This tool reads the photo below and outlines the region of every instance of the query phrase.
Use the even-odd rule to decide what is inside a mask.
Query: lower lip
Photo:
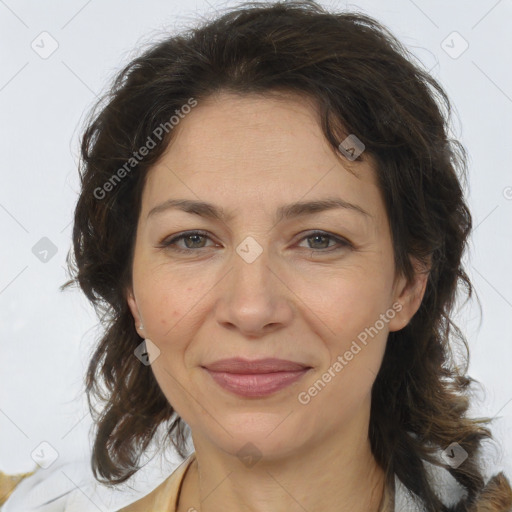
[[[287,371],[263,374],[237,374],[222,372],[214,372],[207,369],[206,370],[217,384],[226,390],[241,396],[248,397],[263,397],[274,393],[296,382],[308,372],[310,368],[299,371]]]

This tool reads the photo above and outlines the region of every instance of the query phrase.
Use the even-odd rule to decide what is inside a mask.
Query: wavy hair
[[[150,367],[141,364],[132,352],[140,343],[125,296],[130,285],[135,237],[145,177],[174,137],[170,128],[145,157],[134,161],[134,154],[147,143],[149,137],[193,97],[198,102],[221,90],[238,94],[270,94],[277,91],[306,95],[315,101],[323,133],[335,152],[346,135],[354,134],[364,143],[366,150],[357,160],[367,156],[374,162],[391,229],[396,271],[413,279],[412,256],[430,267],[425,294],[419,310],[402,330],[390,333],[382,365],[373,385],[369,434],[373,455],[384,470],[390,487],[394,474],[421,500],[427,511],[506,511],[512,504],[512,491],[502,472],[486,483],[477,457],[483,441],[492,438],[485,419],[467,418],[473,380],[467,375],[468,347],[464,336],[451,319],[458,293],[463,290],[470,299],[474,290],[461,262],[473,223],[463,194],[467,168],[464,146],[448,137],[452,105],[442,87],[383,25],[366,15],[355,11],[331,12],[311,1],[247,2],[221,15],[156,42],[127,64],[115,77],[105,96],[92,109],[81,139],[80,171],[81,189],[74,214],[73,245],[67,256],[71,279],[60,288],[76,283],[93,305],[105,330],[87,367],[86,394],[97,427],[91,459],[95,478],[108,486],[122,483],[140,469],[139,461],[161,425],[165,426],[166,437],[185,458],[186,426],[161,391]],[[451,509],[443,505],[428,477],[424,462],[445,467],[465,490],[465,497]],[[438,453],[455,441],[469,454],[467,460],[457,468],[444,464]],[[461,365],[455,360],[453,348],[455,342],[465,349]],[[93,398],[102,404],[97,412]]]

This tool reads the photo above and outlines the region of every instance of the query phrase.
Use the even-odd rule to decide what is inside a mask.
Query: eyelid
[[[179,233],[175,235],[171,235],[170,237],[166,237],[160,241],[157,247],[162,248],[166,248],[172,244],[185,238],[191,236],[195,235],[202,236],[209,239],[213,241],[211,236],[207,231],[196,229],[198,230],[190,230]],[[190,252],[198,249],[185,249],[186,252]],[[203,249],[205,248],[198,248]]]
[[[353,247],[353,244],[347,239],[339,235],[336,235],[327,231],[316,229],[318,230],[313,230],[302,233],[299,242],[303,241],[305,239],[312,237],[316,235],[329,237],[334,241],[338,243],[340,247]],[[327,252],[329,249],[319,249],[318,252]],[[330,249],[334,249],[336,247],[334,246],[330,248]],[[309,249],[307,250],[315,251],[315,249]]]
[[[339,235],[336,235],[327,231],[316,229],[300,233],[301,237],[297,243],[309,238],[317,235],[322,236],[329,237],[332,241],[336,242],[336,245],[323,249],[301,248],[306,250],[318,253],[327,253],[345,248],[354,248],[354,245],[347,239]],[[181,240],[193,235],[202,236],[212,241],[214,241],[207,231],[197,229],[182,232],[163,239],[157,247],[172,250],[176,252],[189,253],[197,252],[202,249],[206,249],[208,247],[202,247],[194,249],[171,248],[170,246]]]

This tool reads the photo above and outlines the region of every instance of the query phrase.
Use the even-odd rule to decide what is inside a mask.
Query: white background
[[[168,30],[175,30],[232,3],[147,0],[143,2],[111,0],[29,2],[22,0],[0,0],[0,173],[0,342],[0,470],[11,473],[35,469],[30,453],[43,441],[49,442],[65,460],[87,456],[90,421],[81,385],[92,346],[99,333],[93,311],[78,291],[59,292],[58,288],[65,280],[65,258],[70,245],[72,213],[79,189],[77,168],[78,138],[84,116],[117,70],[137,53],[137,48]],[[356,9],[371,15],[389,27],[442,83],[454,106],[453,134],[462,141],[469,154],[469,201],[475,222],[467,268],[483,307],[481,323],[476,305],[466,306],[458,319],[469,341],[471,350],[470,375],[482,383],[484,390],[474,408],[474,415],[496,417],[492,429],[502,445],[495,462],[512,475],[512,279],[512,212],[511,131],[512,97],[511,35],[512,1],[428,1],[396,0],[387,2],[361,1],[354,4],[320,2],[326,6]],[[59,43],[56,51],[44,60],[30,46],[45,30]],[[31,250],[42,237],[50,238],[58,252],[44,264]],[[452,56],[461,51],[462,43],[452,32],[457,31],[470,45],[457,59],[447,54],[442,45],[452,45]]]

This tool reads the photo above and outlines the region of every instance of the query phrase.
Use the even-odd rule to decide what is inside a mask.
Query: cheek
[[[181,284],[174,273],[172,279],[167,272],[158,274],[155,270],[139,283],[138,294],[147,335],[157,346],[159,350],[159,355],[151,365],[151,369],[160,388],[167,400],[181,416],[188,420],[187,412],[189,407],[187,404],[188,396],[183,390],[182,382],[186,380],[187,364],[186,359],[187,347],[191,338],[193,328],[191,323],[198,310],[199,292],[197,288],[190,285],[190,279],[185,286]]]
[[[139,307],[149,337],[162,342],[170,337],[186,323],[187,319],[193,316],[199,305],[201,297],[205,295],[209,287],[202,280],[194,279],[185,272],[169,267],[148,264],[143,266],[146,270],[140,273],[137,284],[137,291],[139,302]]]
[[[388,334],[388,323],[381,320],[381,315],[386,313],[388,296],[387,282],[371,273],[358,273],[349,277],[348,275],[324,281],[328,287],[323,289],[329,300],[320,300],[320,296],[308,295],[317,315],[330,330],[323,329],[323,342],[329,357],[301,390],[300,403],[315,410],[310,420],[316,425],[340,424],[349,420],[363,404],[367,405],[372,387],[380,368],[386,345]]]
[[[332,392],[337,396],[343,396],[344,401],[358,400],[369,392],[380,367],[385,348],[389,330],[388,324],[391,317],[385,317],[389,307],[389,284],[385,276],[380,272],[370,272],[366,266],[364,270],[342,273],[324,281],[323,294],[309,294],[309,304],[317,315],[329,329],[323,329],[323,339],[331,360],[325,362],[321,372],[330,372],[325,377]]]
[[[372,272],[371,267],[364,267],[347,269],[331,275],[317,276],[314,282],[303,283],[298,293],[306,305],[312,309],[328,328],[328,338],[344,342],[340,345],[344,345],[357,337],[359,333],[374,325],[389,306],[390,289],[388,279],[382,272]]]

